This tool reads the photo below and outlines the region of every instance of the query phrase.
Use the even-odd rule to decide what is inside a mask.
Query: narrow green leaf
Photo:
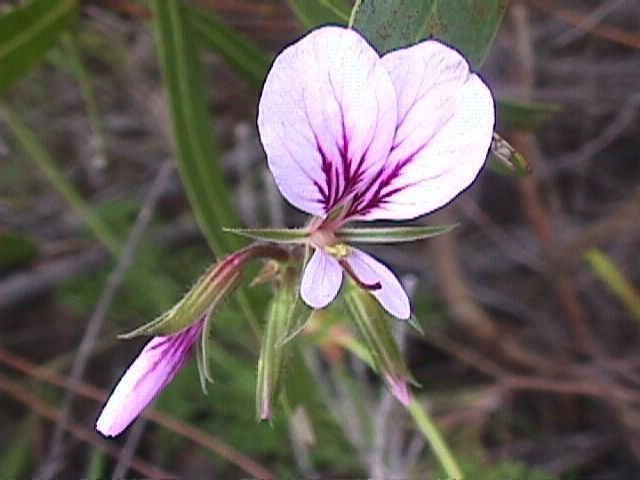
[[[494,132],[488,158],[488,165],[492,170],[505,175],[513,175],[522,177],[530,175],[532,171],[527,159],[512,146],[501,136],[496,132]]]
[[[298,244],[305,243],[309,236],[309,232],[305,229],[247,229],[225,228],[222,230],[238,235],[256,240],[278,243],[289,243]]]
[[[525,131],[533,131],[537,129],[549,119],[553,114],[562,111],[562,105],[553,103],[533,102],[510,98],[500,98],[497,102],[497,117],[499,126],[503,128],[514,128]]]
[[[24,7],[12,9],[0,17],[0,93],[4,92],[17,82],[21,77],[41,60],[65,28],[75,12],[77,4],[76,0],[61,0],[53,2],[49,0],[33,0]]]
[[[271,55],[259,46],[232,28],[212,14],[186,4],[186,10],[189,19],[205,45],[224,58],[226,62],[255,87],[261,88],[271,63]]]
[[[585,258],[594,273],[618,298],[627,308],[637,321],[640,321],[640,293],[624,275],[611,259],[605,253],[598,249],[591,249],[585,254]]]
[[[343,0],[289,0],[288,3],[305,28],[309,30],[324,24],[346,24],[349,18],[349,9],[347,3]]]
[[[457,48],[462,51],[475,69],[481,66],[495,37],[496,33],[508,4],[508,0],[462,0],[452,1],[430,0],[363,0],[357,4],[353,13],[354,28],[363,33],[380,52],[384,53],[393,49],[410,45],[427,38],[433,37]]]
[[[76,36],[70,32],[65,32],[62,37],[62,40],[66,55],[66,59],[81,89],[87,112],[97,143],[97,151],[100,156],[103,163],[107,165],[107,146],[105,130],[99,113],[94,90],[91,85],[89,74],[85,66],[81,55]]]
[[[232,198],[225,182],[222,168],[219,161],[220,157],[212,130],[209,115],[203,68],[199,56],[199,50],[182,2],[155,0],[150,2],[154,19],[153,23],[165,89],[168,100],[178,167],[197,220],[212,248],[217,253],[239,246],[239,242],[234,242],[222,234],[221,226],[237,224]]]
[[[47,179],[61,194],[69,203],[83,220],[90,230],[113,255],[118,255],[122,246],[120,239],[115,235],[110,227],[81,196],[75,187],[65,176],[57,164],[27,125],[25,125],[19,115],[7,104],[0,102],[0,115],[16,137],[24,149],[35,162]]]
[[[20,233],[9,231],[0,231],[0,267],[14,267],[28,262],[36,257],[39,253],[40,249],[38,244],[31,238]]]
[[[378,243],[382,244],[410,242],[425,239],[446,233],[457,227],[457,225],[445,225],[441,226],[417,226],[395,227],[342,228],[337,233],[338,239],[345,242],[362,243]]]

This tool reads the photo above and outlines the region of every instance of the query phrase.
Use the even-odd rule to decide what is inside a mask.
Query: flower
[[[275,60],[266,80],[259,106],[258,125],[261,140],[267,155],[268,165],[282,194],[294,206],[316,217],[310,224],[309,242],[315,250],[305,269],[301,283],[301,297],[312,308],[324,308],[335,298],[341,286],[344,271],[362,287],[370,291],[390,314],[402,320],[411,316],[409,299],[396,276],[384,265],[369,254],[340,242],[335,233],[349,221],[409,220],[433,211],[445,205],[473,182],[483,165],[491,141],[494,123],[494,104],[491,93],[479,76],[471,72],[467,61],[455,50],[437,41],[429,40],[379,56],[355,30],[332,26],[317,29],[283,51]]]
[[[103,409],[96,423],[96,429],[105,436],[117,436],[135,420],[140,414],[175,377],[189,358],[196,341],[200,338],[206,321],[205,317],[178,333],[166,336],[156,336],[149,341],[121,378]]]

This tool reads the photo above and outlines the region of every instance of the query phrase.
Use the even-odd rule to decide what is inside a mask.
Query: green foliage
[[[190,282],[201,273],[211,258],[202,247],[183,248],[168,255],[163,249],[149,241],[144,241],[140,246],[135,257],[135,261],[126,277],[124,286],[115,299],[111,315],[116,321],[119,334],[144,320],[159,314],[172,305]],[[71,308],[78,314],[89,314],[93,309],[103,289],[107,278],[112,269],[111,263],[104,270],[88,274],[84,277],[75,278],[61,288],[58,292],[59,301]],[[100,209],[100,213],[117,232],[124,231],[131,222],[139,206],[136,202],[116,201],[105,203]]]
[[[525,131],[533,131],[537,129],[547,121],[554,114],[562,110],[562,106],[558,104],[538,102],[531,102],[510,98],[501,98],[497,103],[497,120],[502,128],[513,128]]]
[[[218,149],[211,127],[203,68],[199,56],[199,46],[191,29],[186,10],[181,2],[166,2],[162,0],[155,0],[150,3],[152,8],[156,41],[165,91],[168,101],[178,168],[197,220],[214,252],[218,255],[238,247],[240,243],[238,239],[224,234],[220,229],[224,226],[233,226],[238,224],[234,210],[232,198],[224,178]]]
[[[585,259],[593,272],[618,298],[627,308],[637,322],[640,322],[640,292],[609,257],[602,250],[593,248],[585,254]]]
[[[38,254],[40,249],[38,245],[34,240],[27,236],[16,232],[6,231],[0,231],[0,267],[14,267],[27,262],[35,258]]]
[[[349,10],[347,4],[344,0],[287,0],[290,6],[305,28],[309,30],[324,24],[346,24],[349,17]]]
[[[265,51],[219,19],[210,13],[206,14],[197,8],[186,5],[186,10],[188,18],[197,33],[203,45],[216,52],[247,81],[257,88],[261,87],[263,83],[271,62],[270,55]]]
[[[0,102],[0,117],[5,121],[24,149],[46,178],[65,199],[82,219],[93,234],[113,255],[117,254],[121,246],[119,239],[112,231],[109,225],[104,222],[89,203],[84,199],[73,184],[67,179],[56,161],[49,153],[38,137],[23,121],[20,115],[8,105]]]
[[[559,477],[546,473],[539,469],[533,468],[522,462],[501,461],[487,466],[485,462],[475,462],[467,460],[465,463],[465,469],[468,473],[467,478],[476,478],[484,480],[503,480],[507,479],[528,480],[559,480]]]
[[[11,437],[12,441],[4,451],[0,451],[0,478],[5,479],[9,479],[26,478],[31,465],[32,455],[30,446],[32,441],[32,426],[34,422],[32,417],[27,417],[27,419],[22,421],[21,427],[12,435],[8,434],[8,430],[4,421],[3,424],[3,431],[6,436],[5,440]]]
[[[27,72],[43,58],[66,27],[76,11],[76,0],[61,0],[54,2],[47,0],[33,0],[23,7],[12,9],[0,17],[0,94],[5,92],[12,86]]]
[[[494,39],[508,3],[508,0],[461,0],[457,1],[423,0],[363,0],[356,5],[353,17],[354,27],[370,40],[372,44],[382,52],[413,44],[423,39],[433,37],[457,48],[463,52],[474,68],[480,68]]]

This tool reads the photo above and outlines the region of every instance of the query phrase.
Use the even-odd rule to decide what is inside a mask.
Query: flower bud
[[[392,394],[405,406],[412,402],[408,383],[414,381],[407,368],[398,345],[393,336],[389,323],[389,319],[380,305],[369,292],[350,285],[345,294],[346,305],[360,332],[370,352],[375,368]]]
[[[282,281],[268,308],[266,327],[263,335],[258,367],[256,391],[256,405],[257,415],[260,420],[267,420],[272,418],[273,412],[273,406],[282,389],[283,378],[289,349],[289,341],[300,328],[300,321],[305,315],[307,309],[300,300],[298,288],[299,280],[299,272],[292,268],[286,268],[282,274]]]
[[[122,338],[130,338],[141,335],[169,335],[178,332],[200,320],[207,312],[211,312],[217,308],[227,296],[237,288],[246,263],[251,257],[249,249],[244,249],[227,256],[210,267],[206,273],[200,277],[189,291],[185,294],[183,298],[170,309],[152,321],[128,333],[119,336]]]

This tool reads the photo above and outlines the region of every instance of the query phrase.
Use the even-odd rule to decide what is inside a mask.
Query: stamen
[[[355,282],[360,288],[371,291],[378,290],[382,288],[381,283],[378,281],[374,283],[367,283],[360,279],[354,271],[351,266],[345,258],[341,258],[337,260],[344,270]]]
[[[346,244],[342,243],[333,243],[335,244],[325,246],[324,249],[327,253],[338,260],[343,259],[349,256],[352,250],[350,246]]]

